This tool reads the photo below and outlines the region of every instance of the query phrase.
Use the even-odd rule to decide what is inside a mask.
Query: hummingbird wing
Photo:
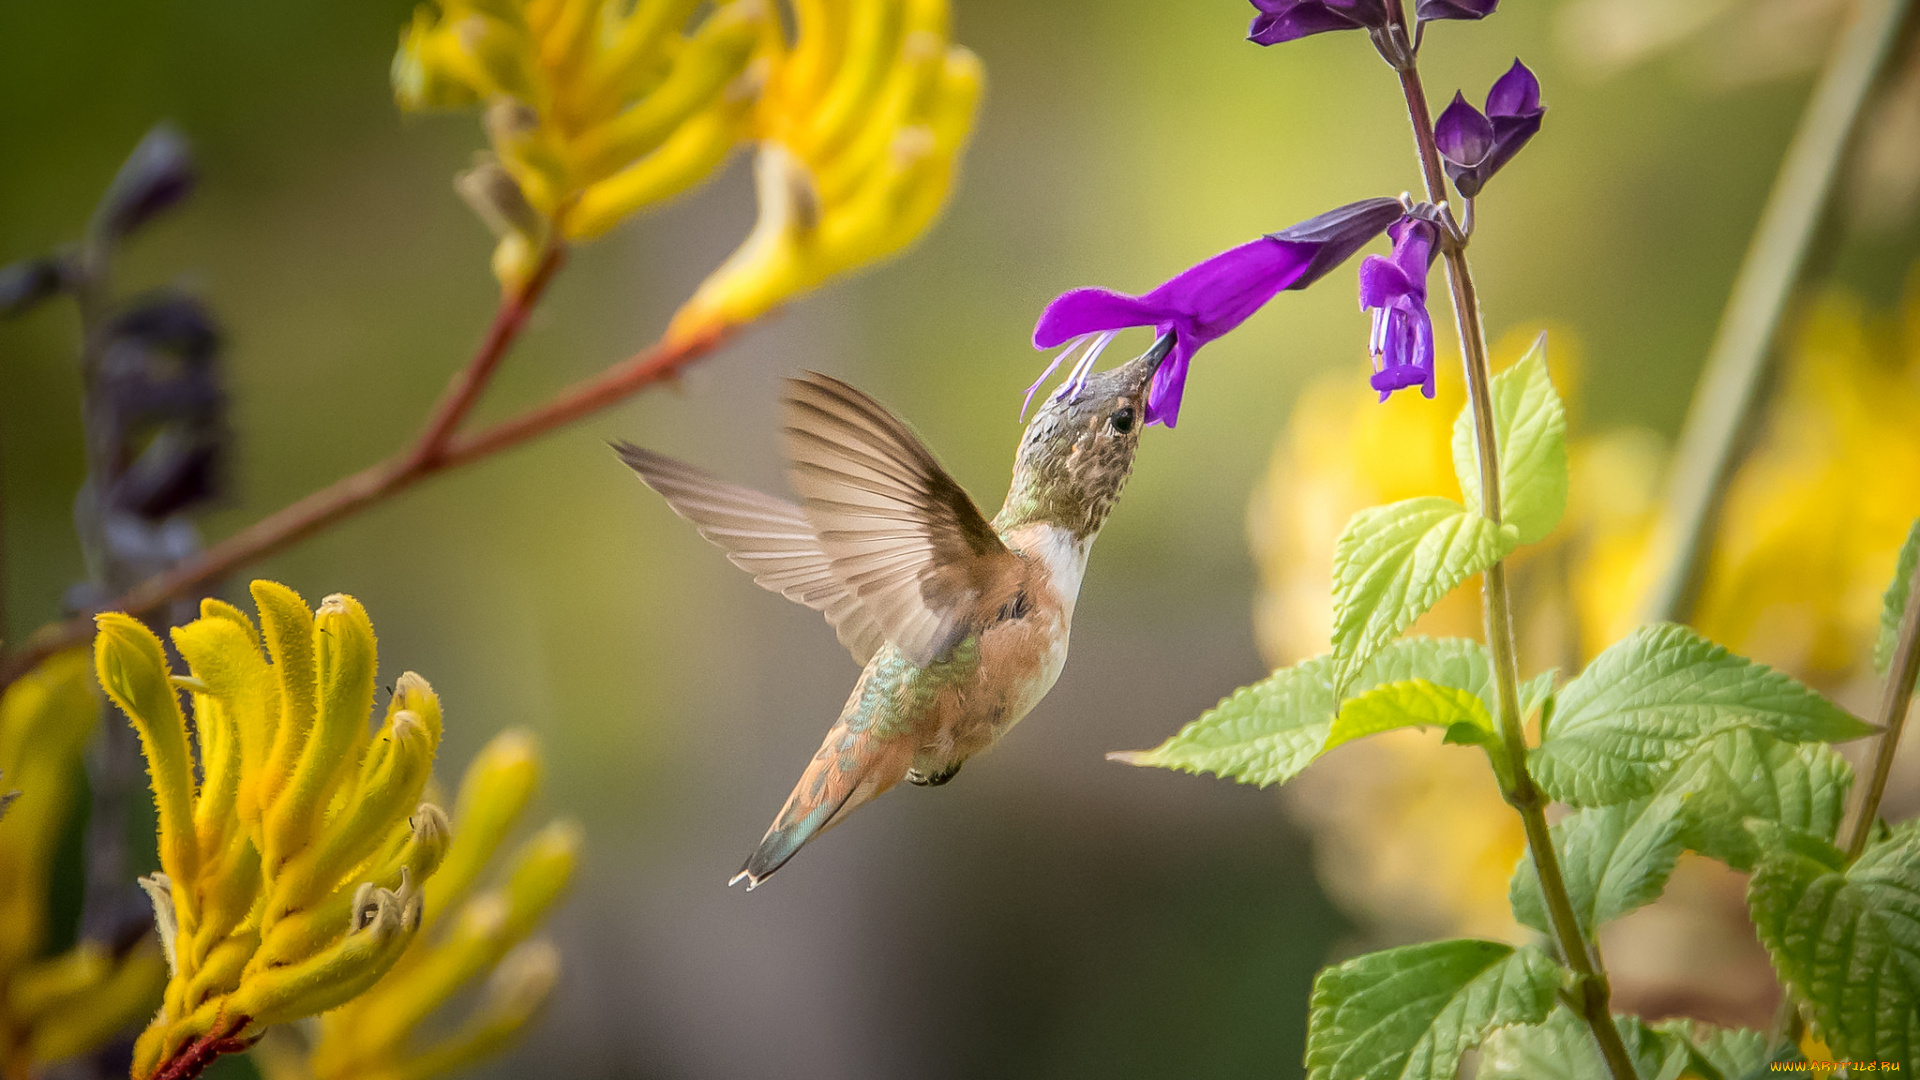
[[[700,534],[725,552],[729,560],[749,573],[761,586],[822,612],[856,660],[864,666],[886,639],[881,627],[831,569],[831,558],[822,550],[812,523],[799,505],[752,489],[731,484],[685,463],[629,443],[612,444],[622,459],[682,517],[693,523]]]
[[[1021,565],[964,490],[954,481],[912,431],[872,398],[842,381],[810,372],[804,378],[788,380],[785,427],[791,479],[832,570],[902,655],[922,668],[938,660],[972,630],[980,612],[993,610],[1020,587]]]

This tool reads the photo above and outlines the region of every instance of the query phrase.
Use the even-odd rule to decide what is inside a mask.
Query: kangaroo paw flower
[[[948,43],[946,0],[872,0],[854,5],[816,2],[796,3],[797,37],[778,54],[754,120],[760,146],[755,168],[760,217],[748,238],[677,313],[667,333],[670,340],[689,340],[750,320],[836,276],[886,258],[918,238],[932,224],[952,188],[957,160],[971,132],[984,74],[974,53]]]
[[[611,6],[592,0],[440,0],[417,7],[392,65],[396,101],[407,111],[485,106],[485,125],[493,151],[456,184],[498,238],[493,269],[509,289],[526,281],[551,243],[596,237],[632,214],[705,180],[747,133],[768,56],[778,48],[779,22],[770,0],[731,0],[694,19],[696,4],[678,0]]]
[[[440,705],[425,681],[410,673],[398,679],[381,725],[370,730],[376,683],[376,641],[368,614],[351,596],[329,596],[315,612],[286,587],[260,580],[251,587],[261,622],[218,600],[203,601],[200,618],[171,632],[191,675],[173,676],[160,640],[141,622],[119,612],[99,615],[94,655],[99,682],[139,733],[157,806],[161,871],[140,881],[152,899],[168,976],[161,1008],[135,1046],[134,1079],[193,1074],[215,1055],[248,1046],[265,1027],[334,1009],[367,990],[393,966],[417,935],[426,910],[423,889],[452,845],[444,813],[421,802],[441,733]],[[178,694],[190,692],[193,739]]]

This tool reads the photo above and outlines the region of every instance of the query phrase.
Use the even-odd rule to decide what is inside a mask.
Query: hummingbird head
[[[1002,515],[1008,524],[1042,520],[1064,527],[1080,538],[1098,532],[1131,472],[1145,418],[1148,393],[1156,372],[1175,341],[1171,333],[1163,335],[1146,353],[1111,370],[1071,376],[1043,404],[1024,432],[1015,465],[1012,488]]]

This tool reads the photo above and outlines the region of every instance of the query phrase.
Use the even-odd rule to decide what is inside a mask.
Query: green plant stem
[[[1503,559],[1485,570],[1483,601],[1502,739],[1509,765],[1504,796],[1521,816],[1553,931],[1565,961],[1578,977],[1573,994],[1615,1080],[1638,1080],[1637,1072],[1611,1015],[1609,984],[1597,948],[1590,948],[1584,939],[1557,858],[1544,812],[1546,798],[1531,778],[1527,765],[1528,746],[1519,707],[1517,656],[1506,567]],[[1448,213],[1440,230],[1478,449],[1482,512],[1489,521],[1500,522],[1501,510],[1497,440],[1483,321],[1466,251],[1466,237]],[[1415,64],[1397,67],[1413,128],[1429,202],[1440,207],[1447,199],[1428,103]],[[1403,9],[1397,1],[1393,9],[1402,29],[1405,25]]]
[[[1920,671],[1920,566],[1917,566],[1909,590],[1895,650],[1889,667],[1878,719],[1883,729],[1877,748],[1873,773],[1854,824],[1847,850],[1849,862],[1858,859],[1867,846],[1889,776]]]
[[[1793,298],[1808,271],[1811,250],[1824,222],[1830,222],[1841,170],[1864,130],[1863,117],[1874,91],[1915,29],[1914,0],[1860,0],[1801,117],[1739,272],[1703,368],[1676,451],[1655,540],[1654,563],[1664,568],[1644,608],[1648,619],[1681,622],[1690,619],[1705,570],[1717,520],[1742,447],[1764,403],[1776,342]]]

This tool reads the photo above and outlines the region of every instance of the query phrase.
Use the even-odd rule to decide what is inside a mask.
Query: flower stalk
[[[1638,1080],[1636,1069],[1611,1016],[1610,987],[1598,950],[1583,939],[1544,815],[1546,798],[1530,776],[1527,764],[1528,746],[1519,704],[1517,653],[1506,567],[1503,560],[1494,562],[1484,573],[1483,605],[1501,736],[1508,763],[1502,795],[1521,816],[1559,951],[1577,978],[1570,1004],[1591,1029],[1614,1080]],[[1498,449],[1484,326],[1466,251],[1468,238],[1451,213],[1431,114],[1414,55],[1399,63],[1384,51],[1399,77],[1413,130],[1428,199],[1438,210],[1441,254],[1445,261],[1478,452],[1482,514],[1494,523],[1502,519]],[[1400,0],[1394,0],[1389,12],[1395,28],[1405,37],[1405,13]]]
[[[1873,773],[1854,824],[1847,850],[1848,861],[1857,860],[1865,850],[1872,833],[1879,806],[1885,791],[1917,681],[1920,677],[1920,567],[1915,568],[1914,579],[1910,581],[1896,646],[1888,672],[1880,709],[1876,718],[1882,729],[1876,752]]]

